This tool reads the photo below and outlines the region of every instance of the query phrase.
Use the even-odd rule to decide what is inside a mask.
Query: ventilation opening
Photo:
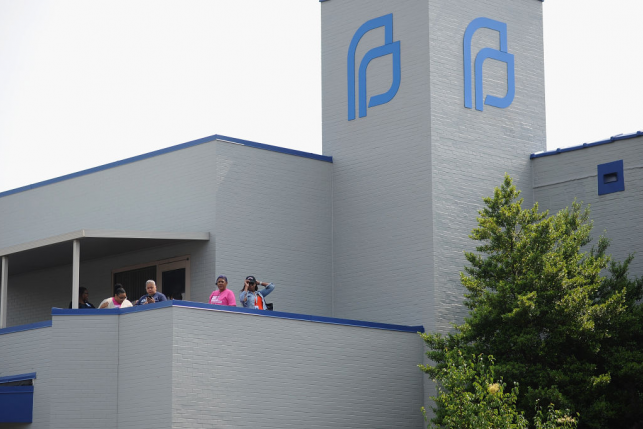
[[[618,175],[615,171],[614,173],[605,174],[603,177],[603,183],[605,183],[605,184],[618,182]]]

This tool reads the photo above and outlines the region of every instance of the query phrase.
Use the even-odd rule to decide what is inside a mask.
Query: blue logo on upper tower
[[[385,93],[372,96],[369,101],[368,107],[372,107],[387,103],[394,98],[399,88],[401,71],[400,60],[400,41],[393,42],[393,14],[388,14],[368,21],[361,26],[354,35],[351,41],[348,52],[347,59],[348,103],[348,121],[355,120],[355,55],[358,43],[365,34],[374,28],[384,27],[385,35],[384,45],[369,50],[360,62],[358,78],[359,112],[359,118],[367,116],[367,96],[366,73],[368,65],[372,60],[389,54],[393,56],[392,84],[389,90]]]
[[[498,31],[500,38],[500,50],[485,48],[481,49],[477,55],[475,61],[475,106],[476,110],[483,111],[483,100],[482,67],[485,60],[489,58],[507,63],[507,72],[508,78],[506,95],[502,98],[489,95],[484,99],[484,104],[490,105],[500,108],[505,108],[512,104],[515,94],[515,84],[514,55],[507,53],[507,24],[487,18],[481,17],[473,20],[468,26],[465,32],[464,39],[464,83],[465,107],[469,108],[473,108],[472,101],[471,87],[472,83],[471,78],[471,44],[474,33],[481,28],[487,28]]]

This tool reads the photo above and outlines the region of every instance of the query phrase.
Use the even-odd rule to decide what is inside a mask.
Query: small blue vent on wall
[[[601,164],[597,165],[598,179],[598,195],[603,195],[616,192],[624,191],[623,159],[622,160]]]

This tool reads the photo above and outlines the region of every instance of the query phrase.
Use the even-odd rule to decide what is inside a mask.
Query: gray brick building
[[[0,194],[0,255],[2,262],[0,305],[0,407],[0,421],[33,428],[356,427],[374,428],[423,427],[420,409],[433,388],[417,367],[424,357],[418,330],[445,331],[465,315],[459,276],[482,199],[510,173],[529,204],[537,201],[543,209],[559,210],[577,198],[592,205],[595,230],[613,239],[612,253],[619,259],[640,248],[642,230],[635,218],[641,204],[642,132],[563,150],[545,152],[545,114],[541,1],[535,0],[328,0],[322,1],[323,156],[216,135]],[[128,295],[133,298],[148,277],[179,299],[141,309],[87,310],[66,309],[81,286],[89,289],[91,303],[112,295],[114,283],[128,279]],[[219,274],[225,274],[237,295],[247,274],[276,284],[273,313],[205,304]],[[34,404],[19,417],[8,404],[29,397]],[[643,264],[638,257],[632,265],[634,274],[643,275]]]

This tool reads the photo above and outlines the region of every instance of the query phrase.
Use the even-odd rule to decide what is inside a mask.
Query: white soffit
[[[210,238],[210,232],[171,232],[149,231],[100,230],[80,229],[80,230],[59,235],[45,238],[0,249],[0,256],[5,256],[52,245],[85,238],[110,239],[170,240],[185,241],[208,241]]]

